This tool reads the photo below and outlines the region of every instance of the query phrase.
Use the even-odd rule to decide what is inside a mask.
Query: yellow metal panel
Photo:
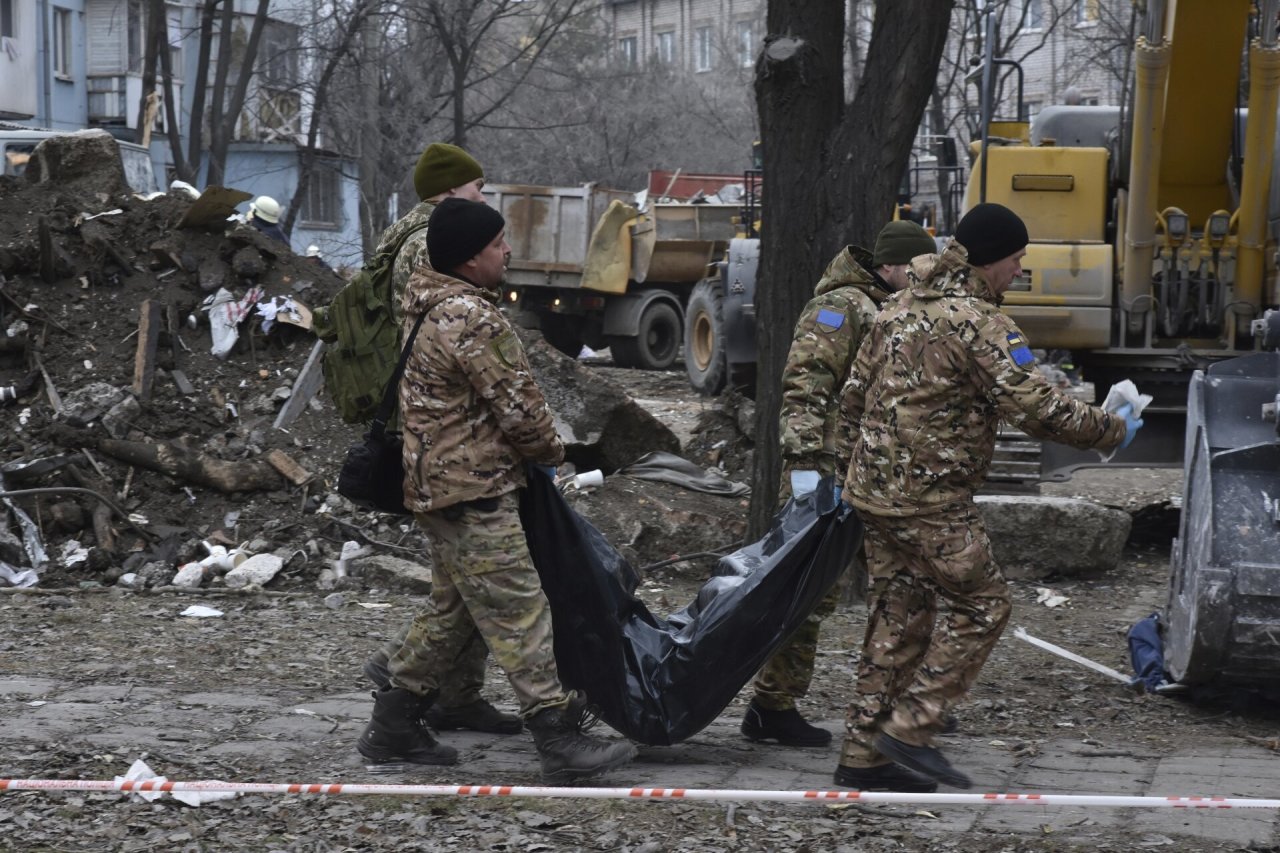
[[[1022,262],[1025,279],[1015,283],[1005,297],[1006,305],[1067,306],[1111,306],[1113,298],[1113,247],[1108,244],[1053,244],[1032,242],[1027,248],[1027,253]]]
[[[1186,211],[1193,223],[1202,223],[1216,208],[1233,208],[1226,183],[1226,164],[1230,155],[1241,62],[1251,0],[1178,0],[1170,5],[1172,52],[1167,86],[1158,192],[1158,209],[1174,205]]]
[[[1108,152],[1105,148],[1063,147],[991,146],[988,150],[987,200],[1008,206],[1023,218],[1032,241],[1103,241],[1105,234]],[[1056,176],[1058,181],[1071,180],[1071,191],[1015,188],[1026,184],[1020,176],[1037,175],[1042,183]],[[971,170],[965,201],[970,206],[977,203],[982,170],[980,160]]]

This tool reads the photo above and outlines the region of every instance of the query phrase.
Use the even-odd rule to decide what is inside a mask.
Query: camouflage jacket
[[[878,515],[904,516],[924,514],[968,501],[981,485],[992,460],[998,422],[1002,419],[1033,436],[1084,448],[1115,448],[1125,436],[1125,420],[1058,392],[1035,368],[1035,359],[1018,327],[997,308],[999,301],[981,274],[968,264],[964,249],[952,241],[940,256],[919,257],[908,273],[913,285],[886,304],[867,335],[842,394],[841,427],[854,437],[852,460],[845,483],[845,494],[858,509]]]
[[[404,334],[408,334],[419,314],[426,315],[415,340],[399,390],[403,428],[406,508],[422,513],[466,501],[497,496],[525,485],[524,460],[557,466],[565,457],[543,394],[531,375],[525,352],[510,323],[495,305],[497,295],[463,280],[420,268],[409,281],[404,298]]]
[[[406,286],[413,272],[421,265],[430,266],[427,251],[426,239],[427,235],[426,224],[436,205],[425,201],[417,204],[407,213],[384,231],[375,250],[375,254],[389,250],[406,231],[417,228],[406,240],[395,259],[392,271],[392,311],[396,322],[403,323],[402,302]]]
[[[782,398],[780,414],[780,435],[784,472],[796,469],[816,470],[822,476],[845,472],[849,457],[838,455],[836,440],[841,392],[866,329],[870,327],[880,304],[891,292],[871,273],[872,257],[865,249],[849,245],[832,260],[814,290],[814,297],[804,308],[798,320],[782,378]]]

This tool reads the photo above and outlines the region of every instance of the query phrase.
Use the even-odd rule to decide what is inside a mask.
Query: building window
[[[1076,24],[1087,25],[1095,24],[1098,20],[1099,13],[1098,4],[1098,0],[1075,0]]]
[[[737,22],[736,31],[736,38],[738,63],[742,68],[753,67],[755,55],[754,42],[754,35],[752,23],[748,21]]]
[[[16,34],[15,13],[15,4],[16,0],[0,0],[0,37],[9,38],[14,38]]]
[[[675,59],[675,35],[674,31],[659,32],[655,34],[655,51],[658,62],[662,64],[670,65],[674,63]]]
[[[340,172],[336,161],[318,161],[311,175],[306,193],[303,199],[300,214],[301,221],[307,225],[337,228],[341,225],[341,189]]]
[[[619,39],[618,44],[619,57],[623,66],[630,68],[636,67],[637,61],[637,39],[633,36]]]
[[[269,21],[264,28],[261,55],[263,59],[261,71],[265,85],[272,87],[295,87],[299,81],[299,66],[298,31],[295,26]]]
[[[1024,0],[1022,25],[1025,29],[1036,30],[1043,29],[1044,23],[1044,17],[1043,0]]]
[[[141,73],[144,59],[144,14],[141,0],[129,0],[127,7],[126,33],[127,71]]]
[[[697,27],[695,34],[695,69],[700,72],[710,70],[712,65],[712,28],[708,26]]]
[[[269,21],[263,32],[260,72],[261,87],[258,93],[258,137],[265,141],[297,141],[302,133],[301,97],[298,90],[299,70],[298,32],[295,26]]]
[[[70,10],[54,7],[53,12],[53,71],[55,75],[66,78],[71,76],[71,29],[72,19]]]

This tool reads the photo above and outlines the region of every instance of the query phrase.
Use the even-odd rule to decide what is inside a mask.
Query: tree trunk
[[[909,161],[912,143],[930,93],[948,33],[952,0],[879,0],[859,86],[851,105],[844,102],[844,5],[822,0],[770,0],[767,15],[768,35],[755,71],[764,152],[764,173],[762,257],[755,299],[771,308],[757,317],[757,407],[750,538],[761,536],[775,510],[781,466],[778,452],[780,381],[796,320],[826,264],[846,243],[869,245],[890,215],[897,187]]]

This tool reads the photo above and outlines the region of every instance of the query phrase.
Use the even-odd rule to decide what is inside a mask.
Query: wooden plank
[[[282,450],[278,449],[273,449],[266,454],[264,458],[272,467],[293,484],[300,486],[310,481],[313,475],[305,470]]]
[[[157,348],[162,325],[163,305],[158,300],[146,299],[140,307],[140,314],[134,375],[132,391],[140,401],[146,401],[150,399],[154,379]]]
[[[292,387],[290,396],[278,414],[273,426],[277,429],[285,429],[300,416],[323,383],[322,358],[326,343],[317,339],[309,356]]]

